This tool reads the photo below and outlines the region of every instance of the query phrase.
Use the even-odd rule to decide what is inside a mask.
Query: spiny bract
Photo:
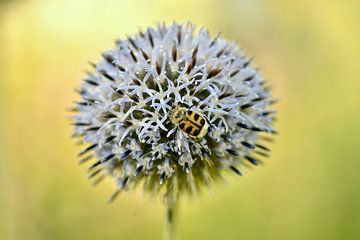
[[[257,70],[251,66],[250,61],[238,47],[236,43],[226,41],[218,36],[211,38],[208,31],[202,28],[195,32],[194,25],[190,23],[183,25],[174,23],[170,27],[160,23],[156,28],[150,28],[124,40],[117,40],[115,49],[102,53],[103,60],[93,65],[94,71],[83,80],[79,92],[83,101],[76,102],[74,119],[75,131],[74,135],[90,145],[78,154],[84,158],[80,162],[95,159],[89,170],[90,178],[96,177],[95,183],[99,182],[106,176],[110,176],[117,182],[118,188],[110,199],[114,199],[122,189],[130,189],[141,183],[147,191],[163,195],[166,201],[176,201],[182,193],[192,194],[220,177],[222,171],[229,169],[241,175],[238,165],[250,163],[256,165],[259,161],[255,154],[259,156],[267,156],[268,148],[258,142],[270,138],[261,134],[274,133],[272,123],[276,113],[267,108],[273,103],[263,80]],[[169,121],[169,114],[174,108],[180,106],[186,107],[206,118],[209,128],[205,136],[195,140]]]

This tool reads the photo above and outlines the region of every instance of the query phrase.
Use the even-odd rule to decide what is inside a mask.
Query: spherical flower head
[[[166,202],[174,202],[183,194],[192,194],[199,191],[204,186],[208,186],[221,177],[222,173],[229,169],[241,176],[239,166],[250,164],[257,165],[259,160],[256,156],[266,156],[268,149],[260,141],[268,139],[264,134],[274,133],[272,125],[276,113],[268,108],[273,103],[258,71],[250,65],[251,61],[235,43],[226,41],[218,36],[212,38],[207,30],[200,28],[197,32],[191,23],[183,25],[174,23],[170,27],[160,23],[156,28],[150,28],[124,40],[116,40],[116,47],[102,54],[103,60],[93,65],[94,69],[83,81],[79,90],[82,100],[76,103],[74,119],[75,135],[89,145],[79,155],[83,157],[82,162],[91,159],[96,159],[89,167],[90,178],[97,177],[96,184],[107,175],[116,181],[118,187],[111,200],[123,189],[132,189],[141,183],[146,191],[163,195]]]

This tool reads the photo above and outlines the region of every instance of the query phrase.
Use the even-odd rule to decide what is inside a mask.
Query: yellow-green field
[[[80,149],[70,137],[72,130],[65,110],[77,97],[74,91],[89,68],[87,61],[99,61],[101,51],[111,48],[115,39],[125,37],[160,21],[170,23],[174,20],[184,22],[188,20],[208,28],[214,36],[220,30],[223,37],[238,41],[255,60],[265,78],[273,87],[273,95],[282,101],[275,106],[279,112],[277,126],[279,133],[272,147],[271,157],[262,166],[246,171],[244,178],[228,174],[226,184],[219,184],[213,189],[198,197],[181,204],[179,224],[179,239],[335,239],[360,239],[360,4],[358,0],[340,0],[329,1],[315,0],[292,1],[238,0],[228,1],[210,0],[138,0],[134,1],[86,0],[0,0],[0,239],[161,239],[164,221],[164,210],[161,203],[150,200],[139,191],[123,193],[111,206],[105,202],[114,189],[112,181],[106,181],[94,189],[87,180],[86,166],[78,166],[76,155]]]

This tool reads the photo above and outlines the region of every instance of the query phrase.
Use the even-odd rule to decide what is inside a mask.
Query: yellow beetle
[[[169,114],[169,118],[171,123],[178,127],[191,138],[195,140],[198,140],[204,137],[208,132],[209,128],[209,124],[205,117],[199,113],[191,110],[190,108],[180,107],[182,106],[177,106],[171,110]]]

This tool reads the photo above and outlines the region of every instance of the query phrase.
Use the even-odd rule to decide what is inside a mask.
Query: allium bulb
[[[121,190],[132,190],[138,185],[142,185],[146,191],[163,197],[166,203],[174,203],[183,195],[192,195],[206,186],[212,185],[226,170],[241,175],[242,168],[249,164],[257,165],[260,157],[267,156],[268,148],[262,144],[274,131],[272,126],[276,113],[269,108],[273,102],[260,74],[251,64],[251,59],[246,56],[236,43],[227,41],[218,36],[212,38],[207,30],[201,28],[196,31],[192,23],[182,24],[173,23],[170,27],[162,24],[123,40],[117,40],[115,48],[103,53],[101,61],[93,65],[94,69],[83,81],[79,90],[81,101],[75,103],[74,126],[74,136],[78,137],[88,146],[78,154],[82,157],[81,162],[93,160],[89,167],[89,176],[97,183],[106,176],[116,180],[117,189],[110,199],[111,202]]]

